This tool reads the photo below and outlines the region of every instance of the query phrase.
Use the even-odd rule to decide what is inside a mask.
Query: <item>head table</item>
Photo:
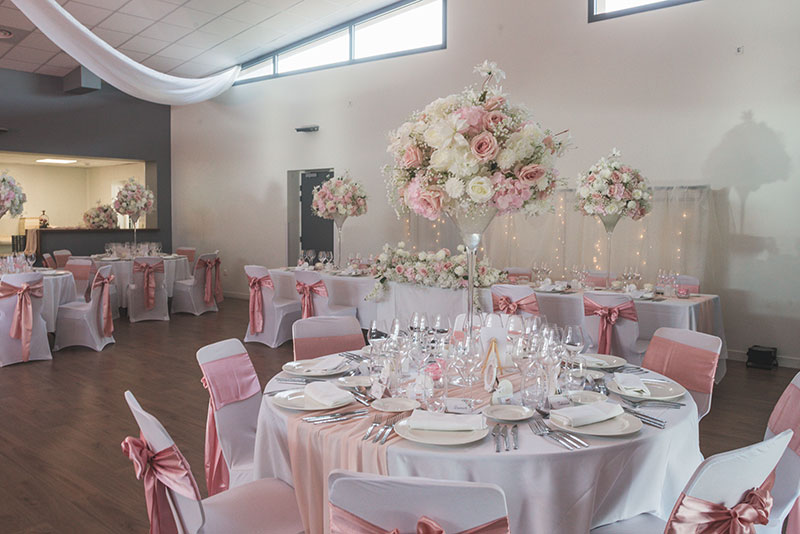
[[[667,518],[684,486],[702,459],[699,449],[697,408],[688,393],[681,400],[687,405],[680,409],[647,408],[645,413],[667,420],[665,430],[645,426],[634,435],[612,438],[582,436],[591,447],[574,451],[565,450],[545,438],[534,435],[525,423],[519,425],[519,450],[496,453],[491,434],[482,440],[468,445],[452,446],[425,445],[404,440],[393,433],[384,448],[385,465],[374,459],[381,446],[361,439],[378,412],[372,409],[367,417],[344,422],[316,425],[300,422],[298,416],[310,414],[277,407],[266,393],[262,398],[256,435],[255,468],[257,478],[276,477],[295,487],[309,534],[327,533],[327,476],[332,469],[341,468],[400,476],[413,476],[497,484],[505,491],[512,532],[533,533],[584,534],[594,527],[648,512]],[[275,381],[283,372],[268,383],[264,393],[298,387]],[[290,428],[294,428],[301,443],[290,450]],[[351,404],[347,409],[363,408],[360,404]],[[379,413],[383,419],[392,414]]]

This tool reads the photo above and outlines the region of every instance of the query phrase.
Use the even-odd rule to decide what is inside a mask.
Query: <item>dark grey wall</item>
[[[0,128],[8,128],[9,132],[0,134],[0,150],[135,159],[156,162],[158,171],[158,186],[156,190],[158,231],[148,231],[139,238],[162,242],[165,250],[171,249],[170,107],[146,102],[131,97],[104,83],[101,90],[81,95],[63,93],[61,78],[4,69],[0,69]],[[101,252],[104,241],[118,241],[131,240],[132,231],[124,231],[96,234],[86,230],[49,235],[42,249],[48,251],[54,248],[67,248],[77,255]]]

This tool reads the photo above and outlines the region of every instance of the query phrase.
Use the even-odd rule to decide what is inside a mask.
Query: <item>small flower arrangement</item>
[[[22,190],[21,186],[16,181],[6,170],[0,171],[0,217],[7,213],[12,217],[16,217],[22,214],[24,204],[27,200],[26,194]]]
[[[120,214],[130,216],[134,221],[138,220],[141,216],[151,212],[154,206],[154,194],[143,185],[137,182],[131,177],[118,192],[116,198],[113,203],[113,208]]]
[[[607,158],[603,157],[594,165],[590,168],[588,173],[579,175],[578,180],[576,210],[581,211],[584,215],[595,216],[617,215],[630,217],[634,220],[640,219],[652,210],[652,192],[644,176],[637,170],[619,161],[621,154],[617,149],[613,149]]]
[[[361,216],[367,212],[367,195],[362,185],[346,175],[342,177],[338,177],[328,180],[313,189],[312,212],[319,217],[332,220],[338,216]]]
[[[87,210],[83,215],[83,220],[88,229],[114,229],[118,227],[117,218],[117,214],[112,206],[108,204],[98,204],[98,205]]]
[[[471,214],[480,214],[492,207],[502,214],[522,211],[531,216],[553,209],[548,200],[560,181],[554,165],[556,158],[562,155],[569,143],[535,122],[527,109],[509,103],[499,84],[506,75],[494,63],[486,61],[474,70],[485,79],[481,87],[468,87],[463,92],[435,100],[390,134],[388,150],[394,157],[394,164],[386,167],[388,196],[398,215],[410,211],[431,220],[436,220],[445,212],[456,209]]]

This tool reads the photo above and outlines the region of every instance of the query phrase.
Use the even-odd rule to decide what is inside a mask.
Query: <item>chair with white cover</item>
[[[347,351],[358,350],[364,347],[364,338],[358,320],[354,317],[313,317],[296,321],[292,326],[294,358],[296,360],[312,359],[321,356]]]
[[[99,352],[107,345],[115,342],[113,335],[114,329],[110,293],[113,283],[112,267],[109,265],[98,268],[91,285],[90,301],[80,299],[59,306],[57,319],[54,351],[71,346],[80,346],[87,347]]]
[[[528,268],[510,267],[505,270],[508,274],[508,279],[510,284],[517,284],[528,283],[532,281],[532,270]]]
[[[656,331],[644,356],[642,366],[666,376],[677,382],[689,391],[697,406],[699,419],[703,418],[710,411],[715,375],[723,340],[715,336],[686,329],[662,327]]]
[[[753,520],[758,519],[766,523],[764,502],[765,490],[770,490],[772,486],[771,472],[776,467],[792,436],[792,431],[788,430],[774,437],[743,448],[711,456],[701,463],[687,484],[667,521],[647,513],[590,530],[591,534],[652,534],[686,532],[716,532],[720,533],[739,532],[752,532]],[[738,521],[743,528],[732,531],[730,522]]]
[[[534,290],[528,286],[508,284],[496,284],[491,286],[491,295],[494,313],[517,314],[527,317],[534,315],[538,315],[539,311],[537,300]]]
[[[86,294],[90,279],[92,279],[97,269],[92,259],[74,258],[70,256],[63,268],[71,273],[74,279],[76,294],[76,298],[80,298]]]
[[[128,315],[130,322],[135,322],[147,320],[156,320],[169,321],[167,290],[165,286],[164,260],[157,257],[136,257],[133,262],[133,270],[131,282],[127,287]]]
[[[133,462],[137,478],[145,480],[146,500],[154,505],[148,507],[152,532],[179,532],[183,534],[220,534],[241,533],[298,534],[304,532],[293,489],[278,479],[261,479],[202,499],[188,463],[158,419],[144,410],[131,392],[126,390],[125,398],[140,430],[140,438],[127,437],[122,443],[122,450]]]
[[[193,273],[195,268],[196,248],[192,247],[176,247],[175,254],[181,255],[186,257],[190,267],[190,272]]]
[[[195,355],[203,373],[203,384],[209,392],[209,404],[206,428],[205,455],[206,480],[209,495],[214,495],[222,491],[240,486],[254,480],[254,454],[257,419],[261,402],[261,386],[249,356],[242,342],[237,339],[228,339],[200,348]]]
[[[261,343],[273,348],[277,347],[292,339],[292,324],[301,318],[301,305],[299,300],[280,296],[267,267],[255,265],[245,265],[244,270],[248,280],[249,290],[249,321],[244,341]]]
[[[699,278],[693,276],[687,275],[677,275],[677,284],[680,289],[688,291],[690,293],[700,293],[700,282]]]
[[[72,254],[69,250],[65,249],[53,251],[53,255],[56,263],[56,267],[60,269],[65,267]]]
[[[638,315],[632,298],[628,295],[603,292],[585,292],[583,298],[586,332],[596,344],[597,352],[604,354],[611,354],[623,357],[630,363],[634,365],[640,365],[647,345],[645,342],[638,342],[639,330]]]
[[[57,265],[51,254],[47,253],[43,253],[42,258],[43,256],[43,263],[45,267],[52,269],[56,269]]]
[[[584,307],[581,299],[572,296],[566,297],[562,294],[553,293],[542,291],[535,291],[540,316],[546,317],[548,323],[561,326],[576,325],[583,325],[587,335],[592,339],[596,340],[596,332],[587,332],[585,326]]]
[[[357,308],[355,307],[337,304],[329,299],[328,291],[319,273],[310,271],[295,271],[297,293],[301,296],[301,301],[302,317],[305,318],[317,316],[351,316],[355,317],[357,313]]]
[[[173,288],[172,313],[190,313],[198,316],[207,312],[217,312],[218,308],[216,303],[219,287],[218,281],[219,271],[214,265],[218,258],[217,253],[209,253],[201,255],[198,259],[194,271],[193,277],[187,280],[176,280]]]
[[[602,287],[606,287],[607,282],[609,278],[607,273],[609,271],[589,271],[586,275],[584,283],[588,288]],[[612,272],[610,278],[611,282],[612,281],[616,280],[616,273]]]
[[[20,274],[6,274],[0,280],[0,366],[35,360],[52,360],[45,322],[41,315],[43,303],[43,275],[39,273],[24,273]]]
[[[119,301],[119,296],[116,283],[109,285],[109,298],[112,316],[114,320],[121,318],[119,310],[120,306]],[[93,288],[93,284],[87,284],[86,288],[83,294],[83,299],[87,302],[91,302],[91,293]],[[94,280],[98,269],[97,265],[94,261],[92,264],[92,270],[90,273],[90,280]],[[80,300],[80,293],[78,293],[78,297]]]
[[[765,439],[770,438],[788,429],[793,430],[794,435],[775,470],[775,482],[772,493],[773,499],[773,505],[768,526],[757,526],[756,533],[761,534],[780,534],[786,521],[786,534],[800,534],[800,373],[798,373],[787,387],[774,408],[769,420],[767,429],[765,433]]]
[[[330,534],[370,534],[380,532],[435,532],[483,534],[509,533],[508,513],[505,496],[501,488],[493,484],[428,479],[420,477],[395,477],[335,470],[328,477]]]

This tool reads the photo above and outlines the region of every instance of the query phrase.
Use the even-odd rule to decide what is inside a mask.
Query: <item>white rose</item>
[[[584,211],[588,214],[590,215],[594,213],[594,209],[592,205],[588,204],[586,204],[584,208]]]
[[[632,201],[628,201],[627,206],[628,209],[634,209],[637,207],[637,203],[635,201],[631,200]]]
[[[451,198],[456,199],[460,198],[464,192],[464,183],[461,179],[454,177],[450,177],[445,183],[445,191]]]
[[[443,119],[439,120],[434,123],[425,131],[424,136],[425,141],[431,146],[435,148],[444,148],[453,145],[459,145],[468,146],[466,139],[458,131],[462,129],[466,126],[466,121],[453,114]]]
[[[401,249],[405,247],[406,245],[404,241],[399,241],[396,247]]]
[[[610,177],[611,175],[611,170],[607,169],[609,168],[604,168],[600,171],[599,175],[601,178],[606,179]]]
[[[621,177],[622,182],[624,183],[628,183],[630,180],[630,175],[627,173],[623,173]]]
[[[466,250],[466,249],[465,245],[461,244],[459,244],[458,246],[457,244],[457,249],[460,253],[464,253]]]
[[[442,148],[434,151],[431,156],[430,164],[433,169],[440,171],[449,171],[453,167],[457,157],[457,155],[455,151],[449,148]]]
[[[619,211],[617,205],[614,203],[609,203],[609,204],[606,208],[606,210],[607,214],[611,215],[615,214]]]
[[[378,256],[378,260],[381,262],[385,262],[389,259],[388,258],[387,254],[383,253],[382,253]]]
[[[427,253],[423,251],[421,252],[420,252],[418,256],[420,261],[425,261],[427,257]]]
[[[516,154],[513,150],[505,148],[501,150],[498,154],[496,159],[498,166],[502,169],[508,169],[512,168],[515,164],[517,160]]]
[[[637,200],[642,198],[642,191],[638,189],[635,189],[632,193],[632,197]]]
[[[479,176],[471,179],[467,186],[467,193],[472,200],[478,203],[484,203],[491,199],[494,193],[492,183],[488,177]]]
[[[435,259],[439,261],[443,261],[446,257],[446,252],[443,248],[436,253]]]
[[[591,190],[589,187],[584,185],[585,186],[582,186],[578,189],[578,193],[581,198],[585,198],[587,197],[591,194]]]
[[[454,268],[455,275],[462,276],[465,274],[465,271],[463,267],[459,265]]]

